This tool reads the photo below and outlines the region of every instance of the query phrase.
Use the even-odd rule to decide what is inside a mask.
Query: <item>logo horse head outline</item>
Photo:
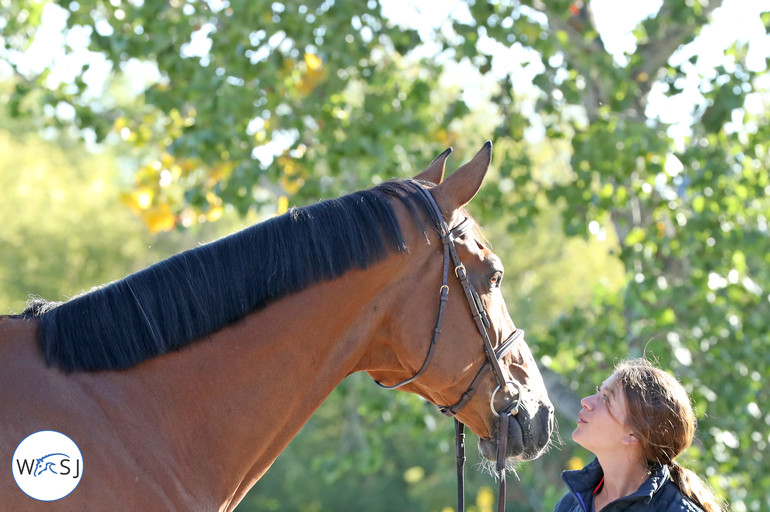
[[[57,463],[51,460],[45,460],[49,458],[49,457],[60,456],[67,459],[70,457],[66,454],[62,453],[52,453],[36,459],[36,463],[34,473],[35,478],[40,475],[46,471],[49,471],[54,474],[59,474],[54,468]]]

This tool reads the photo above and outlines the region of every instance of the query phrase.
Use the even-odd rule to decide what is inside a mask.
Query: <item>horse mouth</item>
[[[552,407],[541,404],[535,415],[531,417],[527,410],[522,408],[516,416],[511,416],[508,424],[507,439],[506,459],[512,459],[516,461],[528,461],[536,459],[544,453],[550,444],[551,435],[555,425],[554,415]],[[498,430],[494,438],[481,438],[479,442],[479,450],[484,458],[493,461],[497,460],[498,442],[500,435]]]

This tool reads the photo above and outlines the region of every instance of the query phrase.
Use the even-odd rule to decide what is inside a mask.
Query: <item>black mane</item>
[[[424,233],[424,218],[434,227],[439,225],[435,214],[412,180],[386,182],[374,188],[301,208],[293,208],[285,214],[265,221],[216,241],[176,255],[120,280],[62,303],[32,302],[22,315],[40,319],[39,342],[47,364],[69,371],[88,371],[129,368],[143,361],[176,349],[230,324],[282,297],[321,281],[335,278],[354,268],[365,268],[387,256],[389,250],[407,251],[390,199],[403,201]]]

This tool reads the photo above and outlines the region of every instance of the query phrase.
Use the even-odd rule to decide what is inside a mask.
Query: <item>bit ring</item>
[[[496,417],[500,416],[496,410],[494,406],[494,400],[497,393],[504,385],[506,388],[509,383],[515,386],[518,392],[516,402],[509,407],[507,412],[514,417],[519,411],[519,407],[521,400],[522,392],[522,388],[521,384],[515,381],[511,380],[506,380],[503,385],[498,385],[493,392],[490,399],[490,408],[493,413]]]

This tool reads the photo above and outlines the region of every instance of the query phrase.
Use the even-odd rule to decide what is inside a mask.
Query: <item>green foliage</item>
[[[62,137],[55,142],[41,140],[32,124],[5,119],[3,125],[8,131],[0,131],[0,151],[5,156],[0,163],[0,187],[4,192],[0,208],[0,216],[3,220],[0,232],[0,306],[2,314],[21,313],[29,296],[37,296],[52,300],[64,300],[92,287],[121,278],[172,254],[195,245],[198,240],[210,238],[234,225],[229,221],[218,226],[207,225],[205,229],[154,235],[126,208],[120,206],[119,174],[114,157],[108,154],[93,155],[82,144]]]
[[[28,295],[37,295],[53,300],[62,300],[92,286],[121,277],[128,271],[138,269],[135,264],[148,263],[147,244],[142,243],[142,227],[127,210],[115,212],[112,208],[117,198],[114,164],[109,157],[80,156],[71,148],[63,148],[41,141],[29,134],[20,136],[0,131],[0,147],[4,156],[0,168],[0,185],[4,192],[4,199],[0,204],[0,217],[4,220],[0,236],[0,301],[4,313],[22,311]],[[41,161],[41,155],[48,155],[51,160]],[[98,245],[88,241],[98,239]]]
[[[381,18],[377,2],[338,3],[308,2],[233,1],[217,6],[204,2],[106,2],[95,0],[74,3],[62,2],[69,30],[86,27],[91,33],[89,50],[105,55],[116,73],[138,58],[158,68],[159,78],[142,93],[142,107],[87,100],[85,79],[46,90],[43,102],[52,105],[63,102],[74,107],[78,123],[91,128],[100,142],[113,130],[139,146],[168,154],[170,158],[148,159],[146,171],[138,177],[139,186],[152,189],[155,207],[166,205],[175,213],[188,206],[205,214],[210,204],[231,203],[244,213],[265,198],[272,203],[276,195],[286,195],[301,203],[371,185],[371,176],[400,174],[407,161],[404,148],[412,147],[412,133],[430,134],[434,142],[418,154],[426,161],[448,142],[435,136],[457,111],[451,105],[432,102],[434,70],[413,66],[402,57],[420,41],[414,32],[395,28]],[[165,170],[186,192],[183,200],[165,197],[158,183]],[[23,106],[26,95],[42,86],[42,77],[32,84],[20,79],[11,103]],[[21,1],[5,8],[0,14],[9,19],[33,8],[37,3]],[[211,49],[204,54],[192,41],[208,41]],[[272,158],[270,142],[277,143],[279,158]],[[254,151],[268,151],[260,161],[252,157]]]
[[[419,33],[396,26],[382,16],[378,2],[112,2],[58,2],[68,14],[68,28],[88,27],[91,47],[113,65],[105,95],[87,96],[84,68],[71,83],[49,84],[47,70],[37,77],[17,71],[7,103],[15,116],[44,117],[60,129],[72,124],[99,140],[119,139],[133,146],[139,169],[132,177],[128,202],[155,230],[216,218],[228,204],[241,212],[279,210],[412,173],[450,144],[467,156],[487,137],[495,140],[494,166],[486,186],[471,206],[507,265],[506,294],[514,320],[529,330],[528,340],[543,364],[562,378],[552,392],[567,392],[571,402],[556,404],[565,413],[611,371],[616,359],[648,353],[679,376],[691,392],[700,419],[697,444],[687,453],[691,464],[740,511],[768,509],[767,453],[770,401],[760,386],[770,367],[765,346],[770,254],[767,231],[770,155],[766,69],[760,72],[747,64],[747,49],[738,42],[726,50],[724,64],[696,78],[702,99],[693,108],[691,133],[678,137],[665,122],[648,114],[655,84],[670,99],[682,93],[697,59],[670,59],[676,50],[694,40],[722,2],[667,0],[635,29],[636,50],[613,58],[593,23],[588,1],[468,1],[470,19],[449,17],[439,30]],[[393,509],[440,510],[452,501],[450,422],[433,424],[419,399],[372,390],[352,379],[333,395],[242,506],[243,510]],[[558,471],[588,458],[568,441],[573,417],[562,418],[564,446],[538,462],[524,465],[511,500],[532,510],[550,510],[561,491]],[[5,52],[27,48],[43,12],[40,2],[0,2]],[[529,50],[533,89],[514,90],[514,75],[501,71],[492,47]],[[129,64],[138,60],[157,68],[159,77],[135,98],[118,93]],[[0,266],[35,277],[40,247]],[[102,253],[57,267],[57,276],[97,263]],[[481,73],[480,83],[456,74],[455,62],[469,63]],[[61,103],[74,107],[74,120],[50,115]],[[193,52],[192,39],[211,39],[210,50]],[[44,239],[68,241],[50,228]],[[61,234],[84,229],[75,220]],[[471,490],[483,503],[483,482]],[[466,93],[488,91],[480,103]],[[538,129],[546,138],[532,142]],[[423,51],[426,41],[438,52]],[[768,12],[759,21],[768,27]]]

